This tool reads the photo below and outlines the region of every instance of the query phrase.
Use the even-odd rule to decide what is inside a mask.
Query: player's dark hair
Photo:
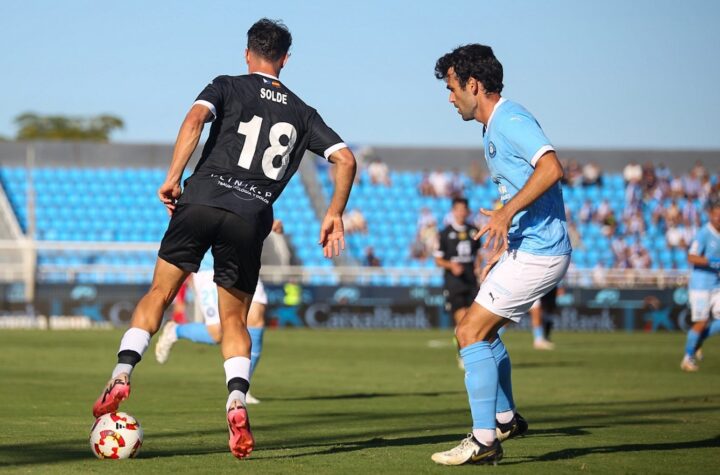
[[[720,208],[720,196],[714,196],[709,199],[707,203],[707,207],[708,211],[712,211],[716,208]]]
[[[247,47],[251,51],[270,61],[277,61],[287,54],[292,43],[292,37],[286,25],[279,20],[271,20],[266,18],[262,18],[250,27],[247,33],[248,39]]]
[[[445,79],[451,67],[457,76],[460,86],[464,88],[471,77],[482,83],[487,93],[500,93],[503,88],[503,67],[494,54],[491,47],[479,44],[468,44],[457,48],[438,59],[435,66],[435,75],[437,79]]]
[[[468,209],[469,207],[469,202],[467,198],[461,197],[456,197],[452,199],[452,202],[451,207],[453,207],[457,204],[464,204]]]

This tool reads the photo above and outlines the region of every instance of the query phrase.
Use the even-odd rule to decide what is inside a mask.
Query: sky
[[[462,122],[449,102],[444,83],[433,76],[435,60],[458,45],[476,42],[491,45],[504,68],[504,96],[525,105],[537,118],[556,147],[595,149],[720,149],[720,1],[610,0],[599,2],[571,0],[485,0],[444,2],[419,0],[311,1],[169,1],[2,0],[0,10],[0,137],[13,138],[17,131],[13,118],[24,112],[85,116],[107,113],[122,117],[126,127],[112,136],[114,142],[171,143],[196,95],[217,75],[247,73],[244,57],[247,29],[262,16],[285,21],[294,36],[290,60],[280,76],[286,85],[317,110],[348,144],[476,147],[481,145],[481,126],[476,122]]]

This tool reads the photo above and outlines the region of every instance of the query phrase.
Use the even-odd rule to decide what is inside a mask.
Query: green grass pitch
[[[516,402],[530,424],[529,436],[504,443],[505,459],[496,467],[438,467],[430,461],[431,452],[452,448],[468,431],[471,425],[461,371],[457,369],[448,331],[330,331],[280,330],[267,332],[264,353],[251,392],[263,402],[249,410],[257,446],[250,459],[238,461],[229,454],[224,416],[225,390],[219,348],[178,342],[166,366],[155,363],[151,348],[135,373],[131,398],[121,408],[141,420],[146,436],[138,459],[127,461],[95,460],[87,443],[92,404],[109,374],[121,333],[117,331],[0,331],[0,472],[33,473],[312,473],[435,473],[492,471],[496,473],[718,473],[720,465],[720,338],[707,341],[701,373],[687,374],[678,370],[684,339],[683,334],[556,334],[556,352],[533,351],[528,333],[510,332],[505,337],[512,360]]]

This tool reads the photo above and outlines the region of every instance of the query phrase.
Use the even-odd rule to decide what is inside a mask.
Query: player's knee
[[[167,308],[172,302],[174,298],[175,294],[174,289],[168,288],[164,286],[159,284],[153,283],[150,289],[147,294],[147,297],[154,301],[162,304],[163,308]]]
[[[455,334],[458,342],[461,348],[468,346],[476,341],[478,333],[476,329],[471,325],[467,319],[462,319],[455,329]]]

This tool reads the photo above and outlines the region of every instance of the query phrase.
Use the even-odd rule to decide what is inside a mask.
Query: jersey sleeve
[[[198,96],[193,105],[199,104],[208,108],[212,112],[213,116],[210,122],[214,121],[222,111],[224,98],[224,80],[222,75],[213,80],[210,84],[208,84]]]
[[[693,255],[699,256],[703,256],[705,252],[706,244],[705,233],[701,231],[697,232],[690,245],[688,250],[688,254]]]
[[[443,232],[440,232],[438,238],[435,251],[434,250],[433,256],[436,258],[445,259],[447,254],[447,233]]]
[[[310,151],[324,157],[327,161],[333,153],[343,148],[347,148],[347,146],[336,132],[327,126],[319,114],[315,111],[310,120],[309,132],[310,136],[308,147]]]
[[[528,162],[534,168],[538,160],[546,153],[554,150],[554,148],[544,133],[538,122],[532,117],[520,114],[513,114],[507,118],[503,128],[503,134],[514,150],[517,156]]]

